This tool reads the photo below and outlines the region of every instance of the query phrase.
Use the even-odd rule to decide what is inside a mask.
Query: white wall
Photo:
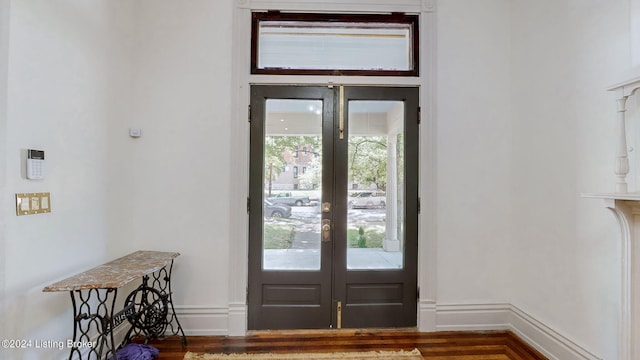
[[[503,303],[508,300],[507,282],[510,274],[506,271],[510,248],[512,214],[510,197],[511,137],[510,72],[509,0],[470,1],[460,0],[438,1],[437,18],[437,116],[438,184],[437,195],[438,259],[437,298],[438,304],[484,304]]]
[[[227,297],[229,224],[228,209],[230,128],[231,2],[195,1],[110,1],[36,0],[11,2],[11,13],[4,12],[10,2],[2,1],[2,39],[7,37],[10,18],[10,47],[1,41],[0,70],[8,67],[8,81],[0,74],[0,105],[8,98],[8,112],[0,111],[0,167],[3,210],[2,225],[2,275],[2,338],[60,340],[72,337],[69,293],[41,293],[41,289],[51,282],[138,249],[179,251],[183,254],[176,263],[174,284],[175,302],[190,307],[227,308]],[[16,217],[9,193],[51,191],[52,214]],[[30,147],[46,150],[48,172],[44,181],[25,180],[21,152]],[[64,358],[69,350],[60,351],[3,351],[2,358]],[[203,322],[194,326],[224,333],[226,325]],[[127,136],[130,125],[142,128],[143,137],[135,140]]]
[[[0,0],[0,208],[6,209],[10,207],[6,187],[6,168],[5,164],[6,158],[6,134],[7,112],[7,85],[9,38],[9,0]],[[5,258],[3,254],[5,253],[5,239],[6,217],[0,215],[0,255],[0,286],[0,313],[4,313],[5,285]],[[6,322],[3,321],[0,325],[0,339],[6,338],[5,334]]]
[[[238,116],[232,109],[232,47],[232,1],[112,0],[12,0],[9,26],[6,11],[0,15],[0,201],[3,211],[0,221],[0,272],[4,270],[4,284],[0,282],[4,338],[68,339],[71,331],[68,294],[41,294],[41,288],[52,281],[137,249],[181,251],[174,270],[174,296],[186,328],[210,333],[225,333],[229,293],[229,249],[235,240],[233,227],[244,223],[228,216],[239,187],[228,174],[238,165],[231,162]],[[604,88],[631,64],[628,5],[627,0],[483,0],[439,0],[437,11],[437,253],[437,305],[478,305],[510,303],[603,358],[616,359],[620,253],[614,221],[598,201],[579,198],[581,192],[608,191],[612,183],[612,126],[615,104]],[[12,209],[14,192],[51,191],[52,214],[16,217]],[[21,151],[29,146],[47,150],[48,177],[40,182],[24,180]],[[61,353],[28,352],[2,354],[4,358],[61,357]],[[141,127],[142,138],[129,138],[128,127]],[[10,0],[0,0],[0,10],[5,10]],[[6,114],[1,105],[8,98]]]
[[[118,92],[112,81],[117,74],[109,72],[113,57],[113,42],[121,38],[113,26],[120,4],[112,1],[49,0],[22,0],[10,2],[10,17],[4,12],[2,18],[3,39],[9,27],[8,76],[6,81],[0,75],[1,95],[7,90],[8,110],[0,116],[1,164],[3,200],[1,223],[4,248],[1,254],[4,267],[4,288],[0,318],[4,326],[3,339],[62,340],[72,337],[69,293],[43,293],[41,288],[52,282],[105,261],[107,248],[106,167],[108,144],[105,135],[111,114],[113,94]],[[47,214],[16,217],[13,197],[14,193],[50,191],[52,212]],[[45,150],[47,169],[45,179],[40,181],[26,180],[24,174],[24,151],[27,147]],[[58,358],[68,355],[68,349],[45,351],[31,348],[23,350],[3,350],[2,359],[35,359]],[[3,40],[0,55],[0,59],[7,58]],[[0,60],[0,70],[5,67],[6,61]],[[5,0],[2,9],[7,10]]]
[[[110,142],[113,146],[108,171],[113,175],[109,188],[111,200],[109,207],[109,255],[115,257],[139,249],[176,251],[182,254],[175,262],[173,284],[174,300],[182,312],[185,306],[191,311],[195,308],[210,312],[228,308],[228,247],[230,242],[246,239],[230,239],[229,194],[232,179],[228,176],[231,166],[246,166],[242,164],[231,164],[231,124],[236,117],[231,115],[231,43],[232,1],[212,1],[136,0],[133,10],[135,26],[127,40],[131,51],[129,100],[124,100],[129,111],[109,125]],[[225,333],[227,324],[210,322],[205,314],[194,319],[186,316],[182,320],[184,327],[214,333]],[[128,128],[133,126],[142,128],[142,137],[134,140],[128,136]]]
[[[628,1],[571,0],[526,1],[512,1],[513,155],[513,236],[510,291],[512,304],[603,359],[617,359],[618,319],[620,308],[620,247],[613,218],[603,207],[600,201],[579,198],[582,192],[613,192],[613,124],[615,117],[615,103],[612,95],[604,91],[629,64],[629,40]]]
[[[640,67],[640,0],[630,0],[630,28],[631,58],[631,65],[634,67]]]

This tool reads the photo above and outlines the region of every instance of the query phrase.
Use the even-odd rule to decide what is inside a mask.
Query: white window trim
[[[420,156],[420,194],[422,206],[419,222],[419,276],[418,283],[421,289],[419,304],[418,324],[421,331],[435,331],[435,305],[437,283],[436,214],[436,164],[435,71],[436,29],[435,22],[436,0],[353,0],[349,1],[327,0],[322,1],[300,0],[235,0],[232,44],[244,44],[233,46],[232,93],[232,114],[236,114],[231,131],[232,142],[231,163],[236,164],[230,174],[232,181],[230,208],[231,228],[229,246],[229,289],[228,336],[244,336],[247,330],[247,299],[248,263],[248,218],[245,205],[248,194],[249,140],[248,121],[249,89],[251,84],[346,85],[371,85],[420,86],[420,104],[422,111]],[[364,76],[344,76],[250,75],[251,11],[272,10],[306,12],[341,12],[378,13],[391,12],[420,13],[420,77]]]
[[[396,0],[398,1],[386,0],[317,0],[240,0],[236,2],[239,8],[255,10],[274,10],[304,12],[357,12],[361,13],[382,12],[398,12],[417,13],[435,10],[435,0]]]

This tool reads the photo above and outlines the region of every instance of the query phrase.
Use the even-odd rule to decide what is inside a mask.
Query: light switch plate
[[[51,212],[50,192],[44,192],[42,193],[16,193],[16,216],[38,214]]]

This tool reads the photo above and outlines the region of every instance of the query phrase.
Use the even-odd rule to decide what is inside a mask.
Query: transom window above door
[[[357,75],[418,76],[419,52],[418,15],[396,14],[316,14],[270,12],[256,12],[252,13],[251,74],[312,75]]]

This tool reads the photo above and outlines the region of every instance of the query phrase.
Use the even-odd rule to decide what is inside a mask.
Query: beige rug
[[[183,360],[221,360],[230,359],[283,360],[294,360],[305,359],[303,360],[318,359],[331,360],[338,359],[361,360],[391,360],[395,359],[408,360],[424,360],[418,348],[411,351],[378,351],[356,352],[320,353],[293,353],[281,354],[277,353],[257,354],[250,354],[246,353],[238,354],[208,354],[187,352]]]

